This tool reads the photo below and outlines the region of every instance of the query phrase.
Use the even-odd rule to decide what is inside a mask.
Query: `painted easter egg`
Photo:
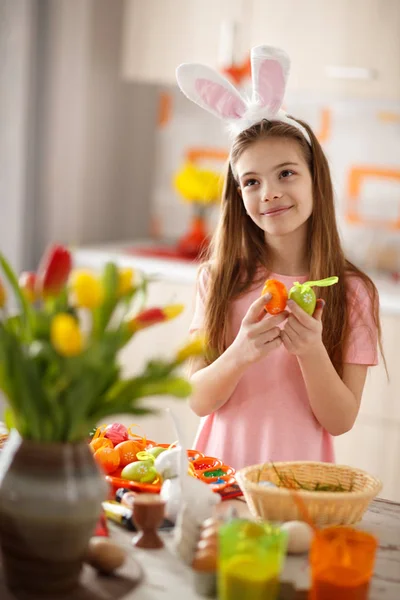
[[[333,276],[320,280],[314,281],[310,281],[303,283],[295,282],[289,293],[289,298],[295,302],[308,314],[312,316],[315,310],[316,304],[316,296],[312,288],[313,287],[330,287],[338,282],[338,276]]]
[[[94,453],[102,447],[107,447],[112,448],[114,447],[112,442],[110,439],[106,438],[103,436],[99,436],[91,441],[89,445]]]
[[[278,280],[272,279],[268,279],[265,283],[262,291],[262,295],[271,294],[272,298],[266,303],[264,308],[268,313],[272,315],[276,315],[284,311],[287,303],[288,295],[287,290],[284,284]]]
[[[128,432],[127,428],[123,425],[119,423],[114,423],[107,426],[104,434],[106,438],[110,439],[115,446],[129,438]]]
[[[291,299],[303,309],[308,315],[313,315],[316,305],[316,296],[312,288],[306,285],[296,282],[290,290],[289,293],[289,299]]]
[[[102,446],[94,453],[94,457],[96,461],[102,469],[106,474],[110,474],[114,472],[118,468],[120,464],[120,459],[119,452],[114,448]]]
[[[149,448],[147,450],[148,453],[153,455],[156,459],[162,452],[164,452],[168,449],[163,447],[157,446]]]
[[[152,483],[158,476],[157,472],[153,465],[153,461],[149,460],[144,460],[142,461],[137,461],[126,466],[124,468],[121,473],[121,478],[125,479],[139,482],[144,483]]]
[[[124,467],[131,463],[137,460],[137,453],[143,450],[143,444],[137,441],[131,440],[127,440],[118,444],[115,448],[119,453],[120,459],[120,466]]]

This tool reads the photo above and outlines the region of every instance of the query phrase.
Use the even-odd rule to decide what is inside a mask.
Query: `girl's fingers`
[[[250,306],[242,322],[249,324],[253,323],[257,323],[263,317],[265,313],[264,306],[272,297],[270,293],[267,294],[256,299]]]
[[[308,329],[311,329],[313,325],[313,318],[304,311],[297,303],[290,299],[287,304],[288,307],[293,315],[300,323],[302,325]]]
[[[289,314],[287,311],[283,311],[283,312],[277,315],[273,316],[268,316],[264,318],[258,323],[255,325],[254,330],[255,334],[257,335],[265,332],[276,327],[282,323],[287,319]]]
[[[300,335],[305,329],[304,327],[294,316],[290,315],[285,325],[285,329],[289,329],[295,333],[295,334]]]
[[[288,327],[283,330],[282,329],[281,335],[282,339],[286,339],[285,338],[289,339],[289,341],[293,343],[297,335],[295,332]]]
[[[268,350],[268,353],[280,347],[282,344],[283,343],[281,337],[279,337],[281,336],[277,337],[273,340],[265,344],[265,349]]]
[[[264,345],[270,342],[279,337],[280,337],[281,330],[277,327],[275,327],[260,335],[259,337],[259,341],[260,345]]]
[[[281,334],[281,338],[282,342],[287,350],[290,351],[294,350],[293,349],[293,343],[291,339],[289,334],[285,331],[282,331]]]

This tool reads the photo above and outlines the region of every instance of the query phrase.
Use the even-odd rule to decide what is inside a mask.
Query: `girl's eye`
[[[287,178],[294,174],[294,172],[290,170],[285,170],[281,172],[280,177],[281,178]]]
[[[257,180],[253,179],[248,179],[246,182],[245,180],[244,187],[249,187],[254,185],[257,184]]]

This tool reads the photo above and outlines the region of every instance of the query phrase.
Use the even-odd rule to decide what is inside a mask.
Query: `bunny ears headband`
[[[177,68],[176,75],[178,84],[183,93],[191,100],[204,109],[228,123],[232,132],[236,135],[263,119],[280,121],[292,126],[300,131],[307,141],[311,145],[310,137],[305,128],[292,118],[281,108],[290,68],[290,60],[287,54],[281,49],[269,46],[258,46],[251,49],[251,64],[253,93],[250,99],[244,98],[228,80],[212,68],[196,63],[184,63]]]

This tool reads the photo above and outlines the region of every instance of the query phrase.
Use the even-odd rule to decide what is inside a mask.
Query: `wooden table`
[[[187,600],[200,600],[193,587],[191,570],[178,560],[170,548],[172,537],[170,533],[162,534],[167,546],[163,549],[154,551],[133,549],[131,544],[132,534],[116,526],[111,526],[112,537],[128,550],[128,560],[117,576],[111,577],[99,576],[89,567],[85,567],[84,580],[85,584],[80,591],[66,597],[52,600],[176,600],[181,598]],[[370,600],[400,600],[400,504],[378,499],[372,503],[359,527],[376,534],[380,543],[376,563],[375,574],[371,585]],[[283,573],[283,584],[280,598],[286,600],[295,600],[306,599],[309,585],[308,557],[287,557]],[[217,510],[227,511],[234,507],[240,516],[249,517],[247,505],[240,499],[223,502]],[[0,577],[0,600],[28,600],[24,595],[13,596],[5,591]]]

